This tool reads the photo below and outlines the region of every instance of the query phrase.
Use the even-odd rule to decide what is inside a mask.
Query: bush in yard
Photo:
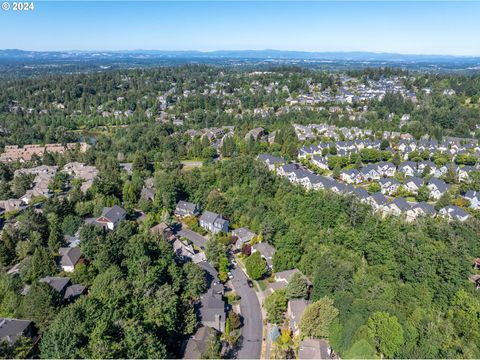
[[[287,299],[306,299],[308,294],[307,282],[304,276],[300,272],[296,272],[292,277],[287,285],[285,289],[286,291],[286,295]]]
[[[252,254],[245,260],[245,264],[247,271],[249,277],[255,280],[261,279],[265,273],[266,271],[266,262],[261,256],[259,252],[256,252]]]
[[[277,290],[272,294],[265,299],[264,306],[266,310],[267,314],[267,319],[270,323],[277,324],[281,324],[283,320],[283,316],[287,308],[287,301],[284,290]]]

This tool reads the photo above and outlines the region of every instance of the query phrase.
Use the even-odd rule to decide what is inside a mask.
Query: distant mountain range
[[[0,59],[7,60],[27,61],[32,60],[90,60],[97,59],[101,60],[114,59],[225,59],[290,60],[341,61],[377,61],[408,63],[442,63],[449,62],[476,63],[480,62],[480,56],[423,55],[413,55],[389,53],[359,52],[316,52],[269,50],[247,50],[229,51],[223,50],[207,52],[192,51],[135,50],[126,51],[29,51],[14,49],[0,50]]]

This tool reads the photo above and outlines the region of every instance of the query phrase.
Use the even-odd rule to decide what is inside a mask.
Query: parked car
[[[233,279],[233,274],[230,272],[227,273],[227,274],[230,280]]]
[[[254,288],[252,287],[254,286],[252,281],[249,279],[247,279],[247,283],[250,288]]]

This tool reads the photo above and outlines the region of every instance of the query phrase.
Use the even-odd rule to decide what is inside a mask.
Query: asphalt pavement
[[[204,249],[207,239],[198,233],[195,232],[184,227],[182,227],[177,233],[178,236],[184,237],[191,241],[191,242],[197,246],[202,249]]]
[[[233,287],[236,293],[241,297],[240,302],[240,308],[243,319],[243,326],[241,329],[242,339],[243,337],[242,345],[237,354],[237,359],[260,359],[261,353],[263,332],[262,315],[260,305],[254,289],[248,286],[246,275],[240,267],[236,266],[232,273],[235,277],[231,281]]]

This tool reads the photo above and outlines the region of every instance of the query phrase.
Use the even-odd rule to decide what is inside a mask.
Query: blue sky
[[[396,2],[391,1],[379,2],[325,2],[321,1],[299,2],[276,1],[264,2],[251,1],[247,2],[223,1],[210,2],[196,1],[158,2],[108,1],[104,2],[36,1],[34,12],[0,11],[0,48],[18,48],[28,50],[122,50],[145,49],[170,50],[222,50],[267,49],[316,51],[365,51],[421,54],[480,55],[480,2],[416,2],[412,1]]]

